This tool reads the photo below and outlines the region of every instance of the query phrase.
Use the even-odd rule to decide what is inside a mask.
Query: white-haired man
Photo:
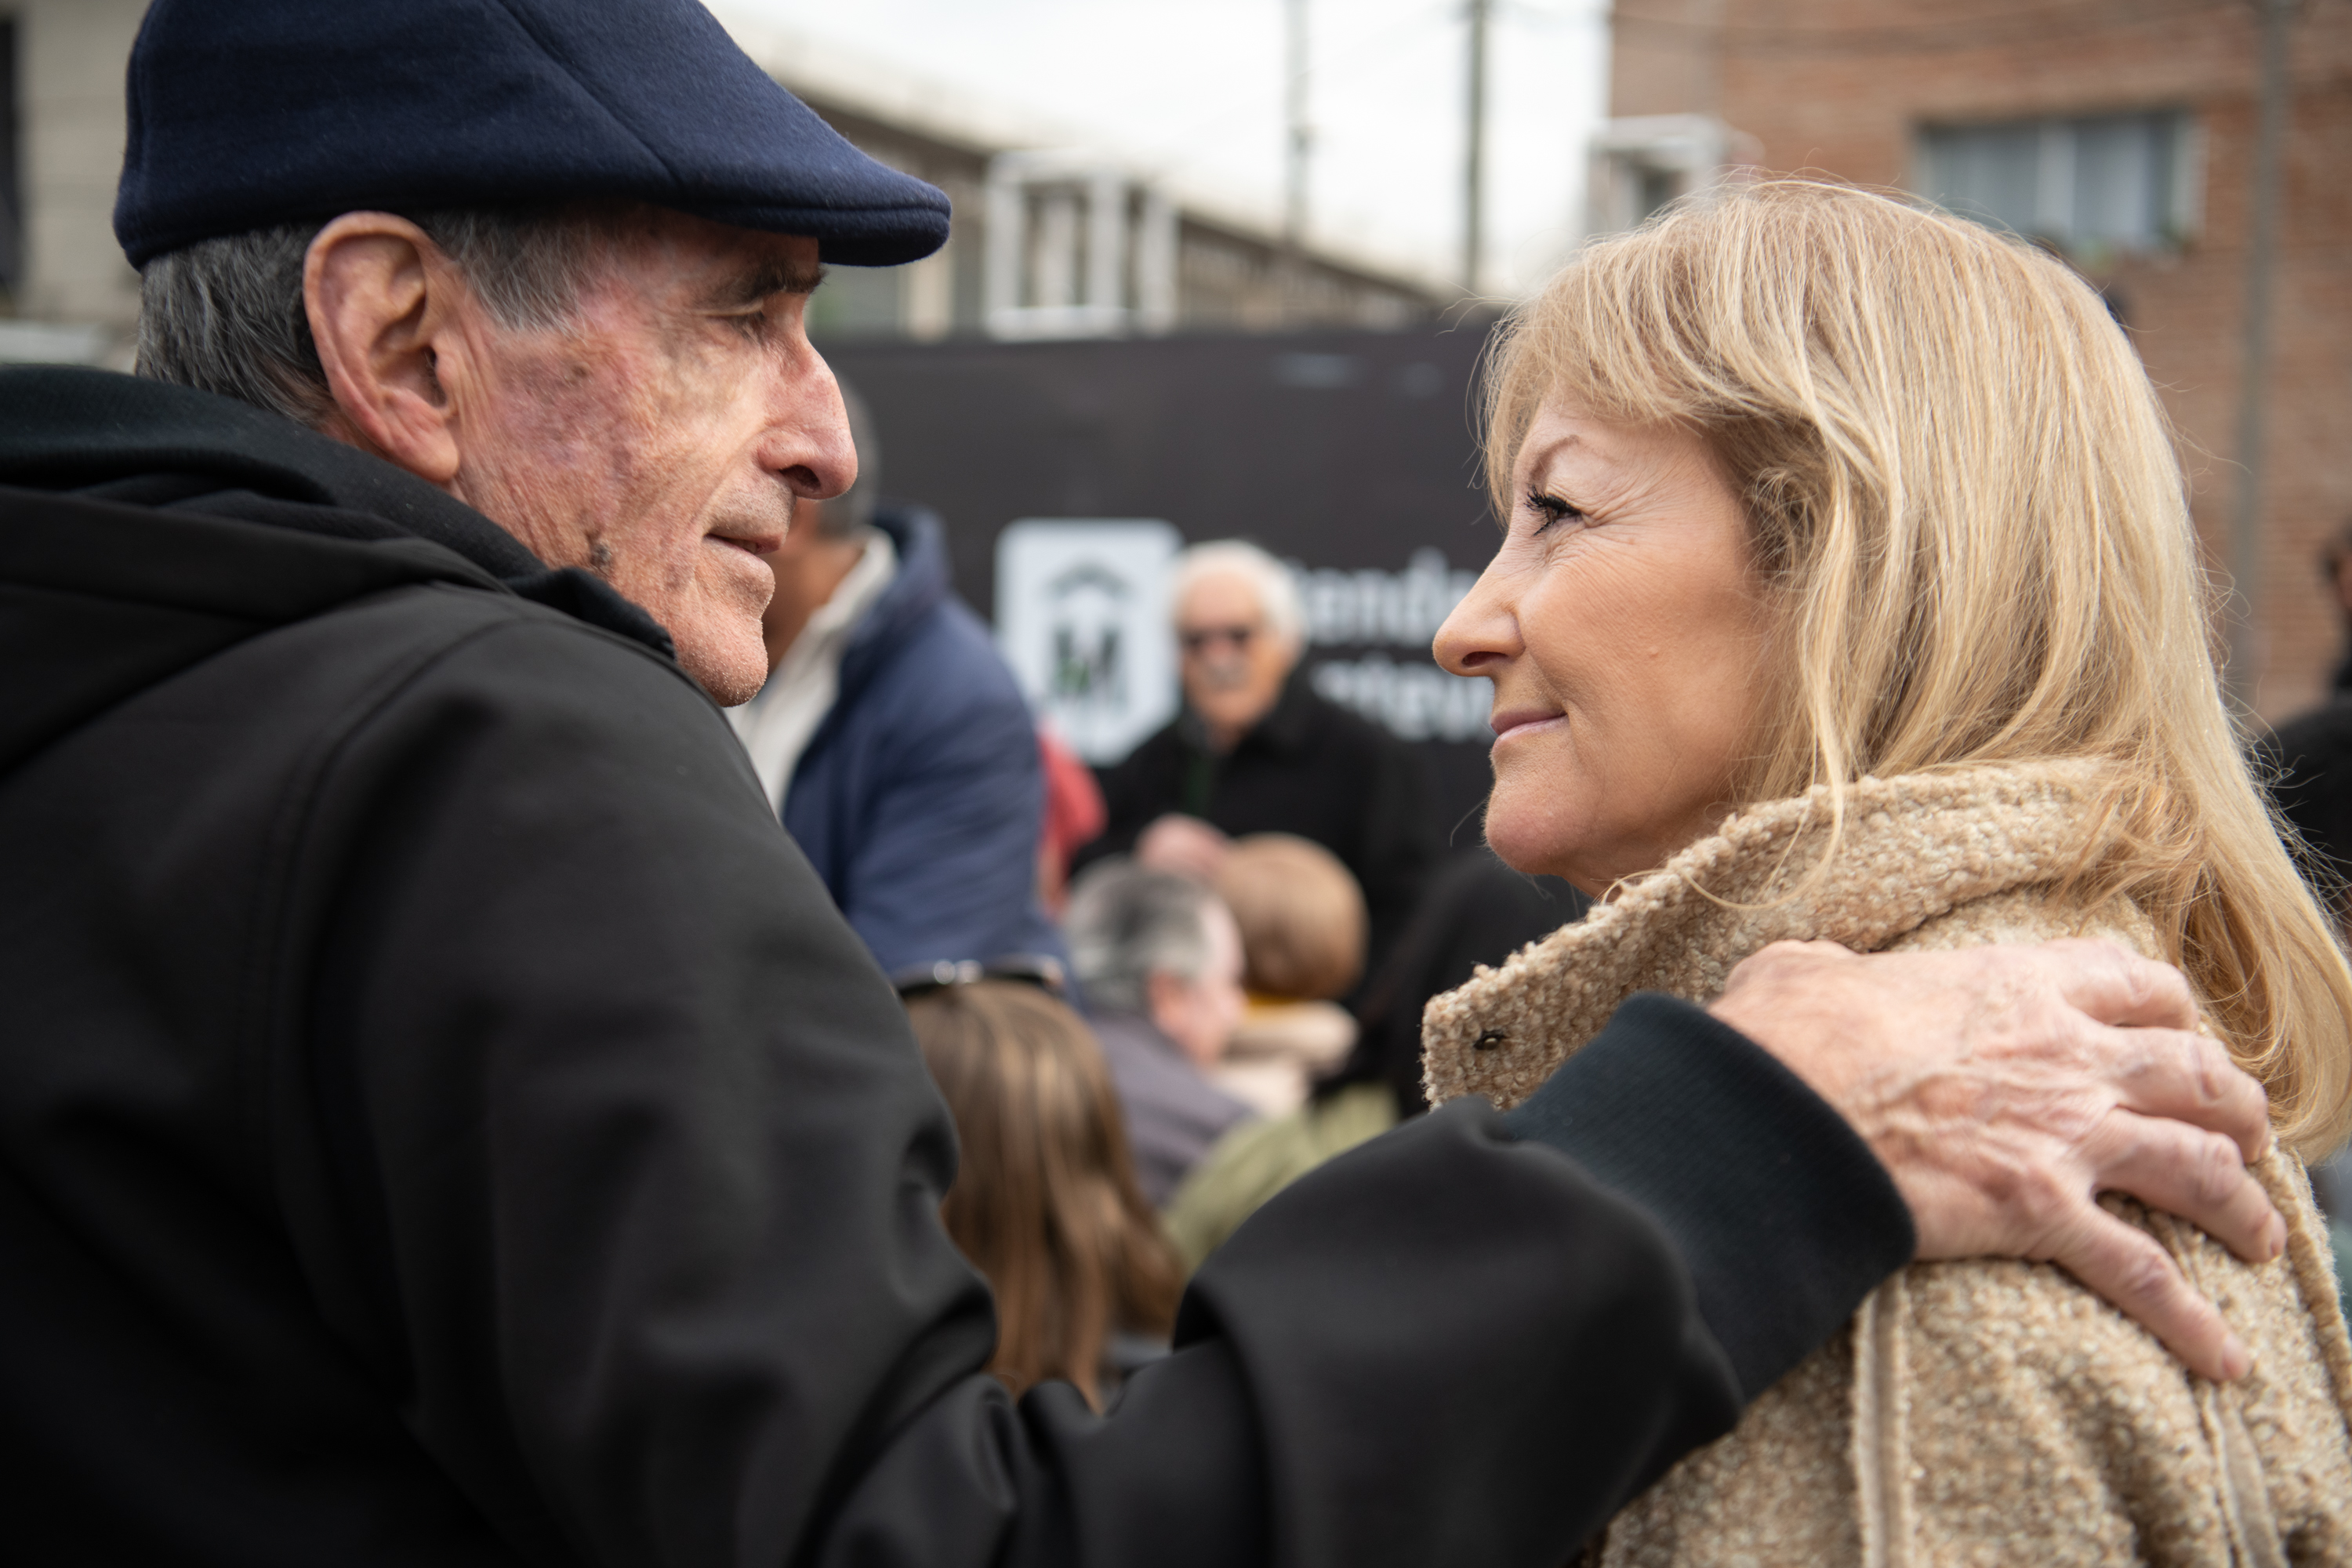
[[[840,493],[855,468],[832,380],[801,328],[820,261],[907,261],[945,241],[945,198],[860,156],[759,72],[691,0],[158,0],[136,46],[118,233],[142,272],[142,378],[58,368],[0,371],[0,1511],[11,1563],[464,1564],[1557,1563],[1638,1484],[1716,1432],[1917,1247],[2063,1257],[2217,1373],[2242,1370],[2217,1315],[2091,1201],[2110,1180],[2258,1248],[2281,1223],[2210,1131],[2134,1114],[2182,1112],[2252,1144],[2264,1130],[2260,1091],[2196,1039],[2179,977],[2107,951],[1879,960],[1791,952],[1739,972],[1717,1015],[1671,1005],[1563,1068],[1556,1092],[1664,1108],[1543,1131],[1465,1101],[1368,1145],[1274,1200],[1197,1276],[1174,1353],[1134,1379],[1108,1417],[1052,1384],[1013,1405],[991,1377],[992,1301],[939,1224],[956,1144],[891,990],[783,833],[719,710],[761,683],[765,563],[796,500]]]
[[[1104,835],[1080,858],[1132,851],[1149,864],[1201,874],[1210,871],[1226,837],[1267,831],[1297,834],[1330,848],[1362,885],[1370,917],[1369,968],[1376,968],[1409,919],[1444,846],[1444,825],[1435,819],[1420,756],[1412,747],[1315,691],[1303,668],[1304,616],[1294,576],[1265,550],[1239,540],[1192,546],[1176,560],[1170,595],[1184,702],[1181,714],[1100,776],[1108,816]]]

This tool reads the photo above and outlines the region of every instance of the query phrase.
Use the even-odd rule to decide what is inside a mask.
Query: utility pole
[[[2232,597],[2226,679],[2229,692],[2242,707],[2252,705],[2259,652],[2255,620],[2262,565],[2261,526],[2265,471],[2266,406],[2272,353],[2272,301],[2278,241],[2282,150],[2289,108],[2288,47],[2290,25],[2298,0],[2253,0],[2263,28],[2258,128],[2252,183],[2237,447],[2238,474],[2230,542]]]
[[[1486,73],[1491,0],[1468,0],[1468,77],[1467,81],[1462,286],[1467,295],[1477,296],[1482,265]]]
[[[1286,198],[1284,244],[1296,256],[1305,246],[1308,200],[1307,183],[1312,134],[1307,117],[1308,37],[1307,0],[1286,0],[1287,70],[1286,92]]]

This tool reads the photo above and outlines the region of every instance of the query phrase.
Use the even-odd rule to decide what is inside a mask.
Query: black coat
[[[2269,781],[2273,795],[2300,841],[2292,846],[2305,872],[2327,903],[2341,904],[2346,878],[2352,873],[2352,693],[2339,689],[2326,704],[2292,719],[2256,745],[2256,757]]]
[[[1014,1403],[982,1371],[992,1340],[990,1298],[937,1223],[954,1141],[891,992],[775,820],[730,732],[643,615],[579,573],[550,574],[484,519],[405,475],[236,404],[98,372],[0,371],[0,1537],[10,1563],[407,1564],[1556,1563],[1619,1503],[1832,1330],[1909,1244],[1892,1186],[1840,1121],[1757,1049],[1689,1008],[1632,1018],[1554,1081],[1602,1125],[1528,1142],[1476,1102],[1447,1108],[1296,1184],[1203,1269],[1182,1310],[1176,1353],[1136,1377],[1108,1420],[1055,1384]]]
[[[1142,830],[1162,815],[1176,811],[1202,818],[1232,835],[1278,831],[1307,837],[1329,849],[1355,875],[1365,894],[1370,920],[1369,953],[1374,968],[1412,917],[1424,885],[1444,851],[1447,826],[1435,818],[1421,757],[1413,747],[1314,691],[1303,666],[1292,673],[1274,708],[1223,756],[1210,751],[1202,722],[1188,710],[1140,743],[1126,759],[1098,774],[1108,809],[1105,833],[1078,858],[1082,864],[1112,853],[1129,853]]]

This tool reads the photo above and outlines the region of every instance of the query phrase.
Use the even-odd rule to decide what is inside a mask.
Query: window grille
[[[1957,213],[2074,251],[2110,249],[2146,251],[2174,247],[2195,230],[2202,169],[2193,120],[2182,111],[2161,110],[1925,128],[1919,132],[1915,184],[1919,193]]]

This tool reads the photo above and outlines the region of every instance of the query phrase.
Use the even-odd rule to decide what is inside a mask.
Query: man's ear
[[[442,356],[452,350],[464,354],[455,318],[466,300],[466,287],[455,268],[420,228],[402,217],[374,211],[342,214],[323,227],[309,246],[304,270],[304,302],[314,342],[335,405],[322,432],[387,458],[399,467],[447,489],[460,468],[456,410],[445,382]]]
[[[1144,993],[1147,1014],[1155,1026],[1167,1032],[1171,1024],[1181,1025],[1190,994],[1190,986],[1185,980],[1171,972],[1154,970],[1146,976]]]

